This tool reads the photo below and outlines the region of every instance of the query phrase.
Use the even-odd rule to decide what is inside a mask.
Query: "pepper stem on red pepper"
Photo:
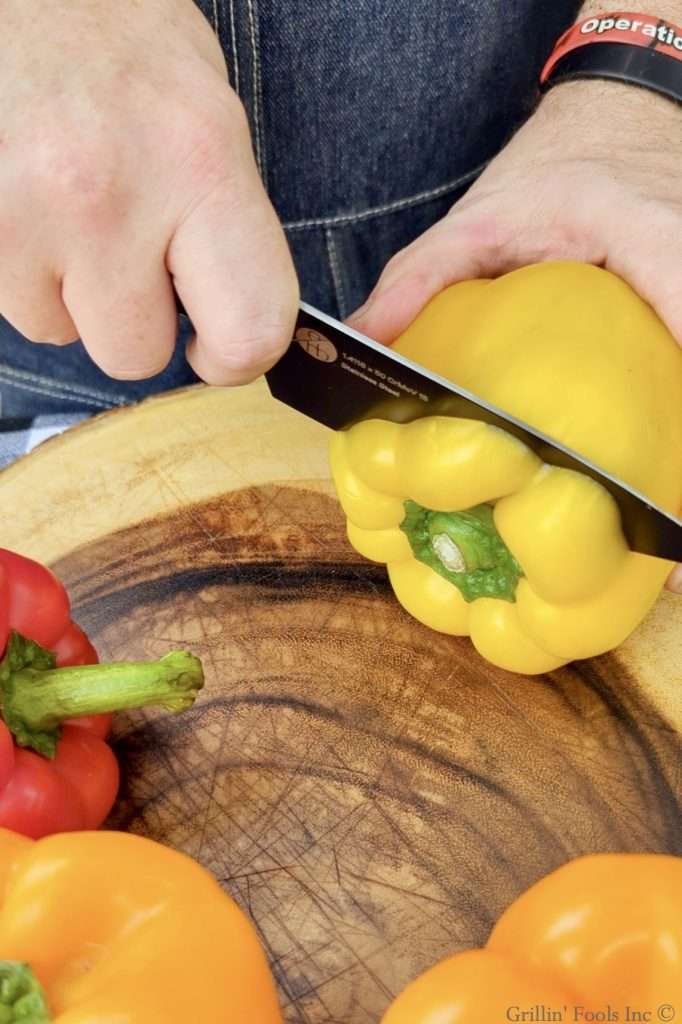
[[[404,504],[406,515],[400,527],[406,535],[415,557],[457,587],[466,601],[471,602],[482,596],[514,601],[516,589],[522,570],[500,536],[495,526],[492,506],[483,504],[464,511],[444,512],[430,510],[408,499]]]
[[[50,1024],[51,1018],[44,990],[27,964],[5,960],[0,962],[0,1024]]]
[[[179,712],[192,705],[204,681],[202,665],[198,657],[183,651],[171,652],[155,662],[125,662],[56,668],[54,655],[14,632],[10,638],[5,656],[0,664],[0,698],[2,702],[2,716],[20,746],[30,747],[49,758],[55,756],[60,724],[66,719],[150,706],[160,706],[172,712]]]

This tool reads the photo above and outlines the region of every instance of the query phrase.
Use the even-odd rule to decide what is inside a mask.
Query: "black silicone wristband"
[[[557,62],[545,84],[545,90],[562,81],[574,79],[597,78],[624,81],[659,92],[682,104],[682,61],[651,48],[621,43],[602,42],[589,44],[569,52]]]

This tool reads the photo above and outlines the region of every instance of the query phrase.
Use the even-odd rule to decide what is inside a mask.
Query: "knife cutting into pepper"
[[[593,478],[613,496],[620,510],[625,535],[632,550],[669,560],[682,561],[682,522],[636,489],[557,439],[422,365],[393,348],[377,343],[306,303],[301,303],[292,343],[284,355],[265,376],[273,397],[333,430],[345,429],[361,421],[375,418],[403,423],[426,416],[443,415],[481,421],[515,436],[549,464],[575,470]],[[465,346],[467,339],[453,322],[453,338]]]
[[[273,396],[334,430],[331,445],[332,476],[347,518],[350,543],[364,556],[386,564],[396,596],[410,613],[437,631],[470,636],[482,655],[506,669],[528,673],[547,671],[576,658],[590,657],[618,646],[650,611],[674,562],[682,560],[682,524],[676,515],[682,504],[682,353],[652,309],[614,274],[585,264],[556,262],[526,267],[492,281],[468,281],[451,286],[434,299],[389,349],[308,306],[302,305],[291,346],[266,377]]]

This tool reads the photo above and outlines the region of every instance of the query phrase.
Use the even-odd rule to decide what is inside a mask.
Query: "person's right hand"
[[[240,384],[257,376],[272,364],[290,341],[298,297],[296,277],[282,230],[258,176],[244,110],[228,83],[222,51],[207,22],[190,0],[74,0],[36,4],[20,0],[2,0],[0,48],[0,313],[30,341],[65,344],[80,337],[95,362],[109,375],[120,379],[144,379],[162,370],[171,356],[177,326],[173,283],[198,334],[188,347],[188,357],[198,376],[215,384]]]

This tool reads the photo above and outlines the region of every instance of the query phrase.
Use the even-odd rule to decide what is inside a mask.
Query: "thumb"
[[[632,239],[624,240],[621,252],[608,259],[606,267],[627,281],[641,297],[651,305],[680,346],[682,346],[682,276],[679,269],[682,259],[682,245],[678,235],[671,235],[667,227],[661,232],[651,229],[653,244],[645,247],[641,243],[633,246]]]
[[[500,242],[496,218],[452,213],[429,229],[420,237],[390,260],[366,303],[349,318],[348,322],[354,328],[381,342],[389,344],[407,327],[426,304],[447,286],[461,280],[493,276],[511,267],[505,246]]]

